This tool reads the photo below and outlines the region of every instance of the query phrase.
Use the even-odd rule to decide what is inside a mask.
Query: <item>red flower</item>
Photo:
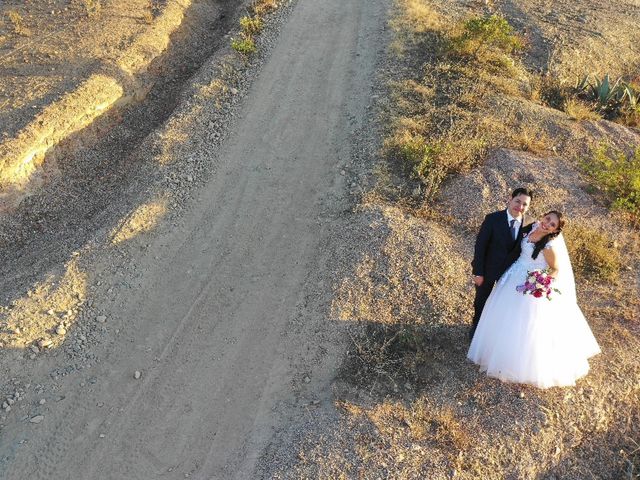
[[[540,290],[536,290],[533,292],[533,296],[537,298],[543,297],[542,296],[542,292]]]

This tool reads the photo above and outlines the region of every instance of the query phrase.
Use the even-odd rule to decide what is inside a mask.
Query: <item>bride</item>
[[[588,358],[601,351],[576,301],[575,284],[571,263],[561,231],[565,222],[560,212],[551,211],[529,227],[525,227],[518,259],[498,280],[483,310],[467,356],[490,376],[504,381],[530,384],[540,388],[574,385],[575,380],[587,374],[589,369]],[[526,282],[529,271],[546,268],[552,278],[552,286],[561,292],[552,295],[550,300],[521,293],[515,289]]]

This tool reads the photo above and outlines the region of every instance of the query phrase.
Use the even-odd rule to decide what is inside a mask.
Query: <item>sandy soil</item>
[[[332,255],[332,238],[339,238],[342,212],[350,207],[343,170],[351,158],[350,133],[365,115],[383,16],[380,4],[345,1],[316,2],[299,0],[240,109],[236,110],[233,129],[221,146],[215,118],[217,104],[179,106],[158,131],[142,138],[140,147],[126,152],[111,175],[136,172],[141,176],[160,168],[161,174],[149,174],[145,181],[129,182],[98,202],[92,192],[110,177],[104,171],[93,177],[63,177],[70,191],[83,192],[77,197],[86,217],[70,214],[69,203],[55,207],[50,184],[22,206],[4,225],[29,223],[25,210],[31,201],[39,209],[51,255],[39,237],[22,229],[5,266],[13,280],[5,276],[1,359],[4,394],[14,408],[4,409],[0,433],[0,477],[5,478],[252,478],[255,463],[275,431],[284,428],[295,411],[327,399],[327,386],[338,355],[322,309],[307,309],[310,296],[320,305],[331,295],[324,265]],[[210,178],[203,170],[191,170],[184,183],[202,184],[191,200],[180,201],[176,182],[165,190],[151,188],[153,178],[168,178],[180,171],[157,167],[165,137],[183,132],[178,151],[198,156],[198,163],[216,171]],[[132,109],[121,128],[68,163],[107,154],[129,118],[140,120]],[[74,218],[76,229],[47,223],[57,213],[65,220]],[[198,73],[198,82],[207,77],[207,64]],[[165,212],[175,207],[183,208],[181,216]],[[36,325],[28,319],[46,317]],[[49,328],[37,330],[47,320]]]
[[[386,56],[393,35],[387,27],[389,1],[299,0],[282,5],[259,40],[260,55],[246,59],[232,53],[224,32],[242,13],[224,1],[229,23],[207,33],[204,26],[217,24],[219,16],[203,16],[191,43],[188,29],[170,53],[145,101],[120,111],[116,124],[63,149],[43,184],[0,222],[0,478],[452,478],[589,478],[616,478],[635,439],[619,439],[620,426],[637,433],[638,410],[631,406],[640,374],[632,352],[637,351],[637,296],[580,280],[579,296],[606,354],[594,359],[592,373],[576,388],[545,391],[489,380],[464,360],[472,294],[466,274],[477,223],[486,212],[499,207],[512,181],[533,183],[542,193],[534,211],[553,201],[609,232],[615,227],[627,252],[636,232],[618,224],[578,178],[578,170],[546,151],[544,172],[536,170],[541,158],[533,153],[498,149],[480,166],[446,181],[433,209],[414,209],[419,192],[380,158],[380,144],[387,129],[385,103],[393,102],[388,80],[405,76],[410,66]],[[542,2],[433,2],[450,19],[473,7],[497,7],[529,36],[528,64],[570,79],[577,56],[560,47],[579,29],[587,37],[579,56],[594,59],[594,68],[626,73],[635,42],[608,24],[596,29],[607,10],[575,1],[568,15]],[[575,144],[590,135],[637,144],[637,132],[603,121],[572,123]],[[637,287],[637,257],[629,257],[621,280]],[[621,60],[596,54],[607,41],[620,44]],[[529,108],[559,122],[571,123],[562,113],[536,104]],[[612,15],[624,23],[624,13],[638,10],[628,1]],[[421,2],[406,1],[418,16],[428,11]]]

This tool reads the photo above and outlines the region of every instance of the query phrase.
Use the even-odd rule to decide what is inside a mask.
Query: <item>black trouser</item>
[[[469,333],[469,339],[472,339],[478,324],[482,311],[487,300],[491,292],[495,282],[495,280],[487,281],[486,277],[484,281],[480,287],[476,286],[475,298],[474,303],[474,312],[473,323]]]

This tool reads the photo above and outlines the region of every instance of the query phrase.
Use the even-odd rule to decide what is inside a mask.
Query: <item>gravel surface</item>
[[[58,162],[42,189],[25,200],[3,223],[2,344],[0,362],[6,406],[1,416],[0,469],[3,478],[21,478],[26,471],[34,478],[149,478],[160,474],[173,478],[250,478],[263,449],[307,403],[322,401],[341,346],[325,315],[330,305],[332,279],[327,268],[351,205],[348,183],[352,149],[350,131],[359,130],[366,113],[376,54],[383,29],[383,3],[335,2],[301,2],[284,5],[269,17],[267,30],[259,37],[259,55],[244,60],[226,48],[207,59],[182,88],[170,91],[174,107],[166,108],[167,91],[153,90],[146,103],[124,112],[122,122],[93,144]]]

